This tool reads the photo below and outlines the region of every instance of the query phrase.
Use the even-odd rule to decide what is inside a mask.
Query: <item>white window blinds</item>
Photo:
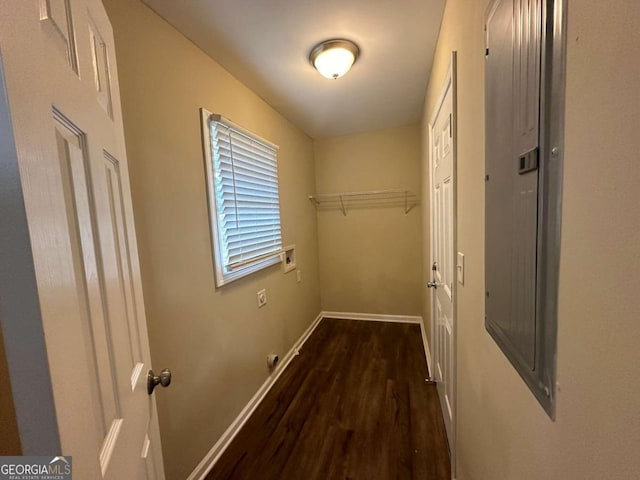
[[[215,196],[210,205],[214,222],[214,247],[216,251],[218,286],[279,261],[282,247],[277,170],[277,148],[247,131],[216,115],[211,115],[208,120],[210,141],[211,165],[212,172],[207,172],[212,184],[209,190]]]

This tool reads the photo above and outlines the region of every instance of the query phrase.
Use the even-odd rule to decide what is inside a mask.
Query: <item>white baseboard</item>
[[[299,350],[313,332],[323,317],[323,313],[321,312],[282,359],[276,369],[265,381],[232,423],[222,435],[194,470],[187,478],[187,480],[203,480],[230,444],[263,399],[293,359],[299,352]]]
[[[428,339],[426,333],[426,329],[422,320],[420,325],[422,340],[424,347],[425,355],[430,379],[433,379],[434,377],[432,369],[432,361],[430,349]]]
[[[392,315],[348,312],[339,312],[323,311],[321,314],[323,318],[328,318],[352,320],[377,321],[383,322],[416,323],[422,323],[422,317],[418,316]]]

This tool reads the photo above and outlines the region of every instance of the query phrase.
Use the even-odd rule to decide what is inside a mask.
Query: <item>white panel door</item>
[[[0,0],[0,44],[31,242],[62,452],[45,453],[73,455],[74,479],[164,479],[154,398],[145,391],[150,359],[133,218],[111,26],[100,0]]]
[[[434,358],[431,375],[435,378],[450,446],[452,448],[454,431],[455,401],[455,342],[453,297],[455,277],[454,264],[454,159],[453,103],[452,77],[449,75],[430,127],[430,154],[431,222],[431,281],[428,285],[431,289],[432,321],[431,341]]]

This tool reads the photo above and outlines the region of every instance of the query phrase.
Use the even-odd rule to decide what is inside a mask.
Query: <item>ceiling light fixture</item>
[[[359,48],[354,42],[343,39],[332,39],[321,42],[312,49],[309,56],[310,63],[317,69],[320,74],[327,78],[334,79],[340,78],[347,73],[358,58],[360,52]]]

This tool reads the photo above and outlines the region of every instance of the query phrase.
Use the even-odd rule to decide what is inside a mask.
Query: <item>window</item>
[[[206,175],[215,269],[216,286],[221,286],[259,270],[280,262],[282,249],[277,168],[277,153],[278,147],[262,139],[222,117],[201,109],[206,170]]]

